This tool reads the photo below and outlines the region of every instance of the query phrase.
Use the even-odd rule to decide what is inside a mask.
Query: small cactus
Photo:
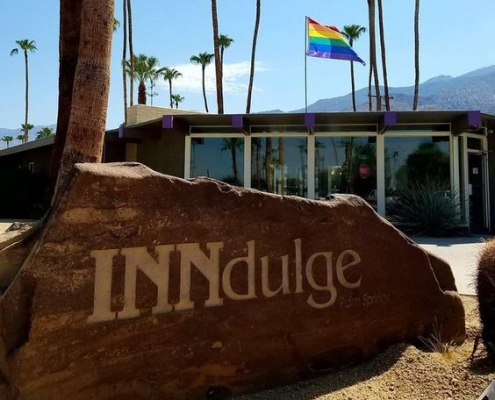
[[[477,292],[479,307],[479,313],[482,326],[481,338],[490,357],[495,357],[495,240],[492,240],[487,243],[482,251],[478,264],[477,279]]]

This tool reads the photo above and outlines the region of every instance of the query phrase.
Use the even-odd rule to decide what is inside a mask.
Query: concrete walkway
[[[457,287],[460,294],[475,295],[476,293],[475,287],[476,267],[478,257],[480,251],[483,247],[484,242],[492,238],[491,236],[475,236],[471,237],[437,238],[423,237],[413,237],[412,239],[419,244],[426,250],[446,260],[451,266],[456,282]]]

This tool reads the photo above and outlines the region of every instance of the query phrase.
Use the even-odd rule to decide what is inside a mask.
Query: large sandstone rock
[[[23,399],[165,399],[170,400],[216,398],[314,376],[366,360],[392,343],[429,336],[439,325],[442,340],[463,341],[465,333],[463,308],[449,266],[420,248],[379,216],[360,198],[345,195],[323,202],[260,193],[204,178],[188,181],[159,174],[139,164],[99,165],[77,165],[72,181],[34,249],[2,300],[0,355],[0,372],[4,391]]]

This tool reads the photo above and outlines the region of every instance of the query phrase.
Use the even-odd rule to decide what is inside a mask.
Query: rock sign
[[[424,251],[382,218],[359,197],[340,195],[329,201],[312,201],[295,197],[286,197],[235,187],[207,178],[185,180],[162,175],[139,164],[79,164],[76,168],[70,184],[46,225],[37,245],[2,300],[2,345],[0,349],[0,371],[10,396],[18,393],[22,399],[166,399],[171,400],[215,398],[290,382],[341,368],[369,359],[390,344],[432,334],[440,326],[440,339],[461,342],[465,336],[464,311],[448,264]]]

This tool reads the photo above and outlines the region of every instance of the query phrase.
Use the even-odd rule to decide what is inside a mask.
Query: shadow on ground
[[[410,344],[403,343],[390,347],[384,352],[367,362],[358,366],[333,373],[329,373],[321,377],[300,382],[291,385],[265,390],[261,392],[235,397],[236,400],[262,400],[285,399],[311,400],[323,395],[338,391],[354,385],[360,382],[366,381],[389,370],[401,357],[403,353]]]

